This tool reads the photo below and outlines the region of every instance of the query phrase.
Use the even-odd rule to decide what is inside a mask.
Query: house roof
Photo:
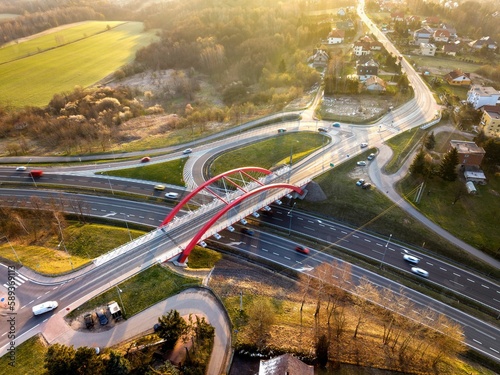
[[[426,22],[430,24],[436,24],[440,22],[440,21],[439,17],[434,16],[430,16],[425,19]]]
[[[485,154],[485,150],[481,147],[477,146],[474,142],[468,141],[454,140],[450,140],[450,145],[455,148],[456,148],[459,154]]]
[[[473,85],[469,91],[473,91],[477,93],[477,95],[481,96],[485,96],[500,95],[500,92],[495,89],[492,87],[485,87],[478,85]]]
[[[260,362],[259,371],[258,375],[282,375],[286,374],[291,375],[314,375],[314,367],[306,364],[289,354],[285,354],[280,356],[266,360],[261,360]]]
[[[367,86],[377,84],[385,88],[386,86],[386,82],[377,76],[372,76],[370,77],[364,81],[364,85]]]
[[[448,43],[443,46],[443,51],[446,52],[457,52],[460,48],[460,44],[458,43]]]
[[[451,80],[455,79],[459,77],[463,77],[464,76],[470,79],[470,73],[465,73],[460,70],[460,69],[456,69],[452,71],[445,75],[444,79],[451,79]]]
[[[335,38],[344,38],[345,36],[345,32],[344,30],[334,29],[329,33],[328,37]]]
[[[489,113],[488,114],[489,116],[493,118],[498,119],[500,118],[500,105],[490,106],[491,105],[486,105],[482,107],[483,112]]]
[[[373,59],[372,55],[363,55],[365,56],[360,56],[360,57],[356,62],[357,66],[372,66],[379,67],[379,64]]]
[[[435,29],[433,36],[435,37],[433,38],[439,37],[443,38],[444,37],[449,38],[450,36],[451,35],[449,30],[443,29],[437,29],[436,31]]]

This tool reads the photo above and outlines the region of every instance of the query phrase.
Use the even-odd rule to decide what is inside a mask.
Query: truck
[[[32,170],[28,173],[30,173],[31,177],[36,178],[41,177],[43,175],[43,171],[41,170]]]

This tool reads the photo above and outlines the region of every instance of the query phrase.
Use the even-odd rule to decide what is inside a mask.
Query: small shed
[[[107,305],[112,317],[117,320],[121,319],[122,315],[121,310],[117,302],[113,301],[111,301]]]
[[[467,192],[470,194],[477,194],[477,190],[473,182],[471,181],[467,181],[466,184]]]

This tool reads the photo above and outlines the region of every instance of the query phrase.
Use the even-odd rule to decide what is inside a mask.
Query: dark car
[[[370,189],[372,185],[371,183],[365,183],[362,185],[362,189]]]
[[[142,163],[145,163],[150,161],[151,159],[152,158],[145,156],[147,157],[143,157],[141,160]]]
[[[157,323],[155,325],[154,323],[153,329],[155,333],[159,331],[161,328],[161,324]]]
[[[295,249],[296,251],[306,255],[309,254],[309,250],[308,248],[301,245],[297,245]]]
[[[93,315],[89,313],[84,315],[84,319],[85,325],[87,329],[90,329],[94,327],[94,322]]]
[[[328,130],[326,128],[320,127],[318,129],[319,132],[328,132]]]
[[[254,231],[249,228],[245,227],[244,226],[241,230],[242,233],[251,236],[254,234]]]
[[[104,325],[108,324],[108,319],[104,313],[97,311],[96,314],[98,318],[100,325]]]

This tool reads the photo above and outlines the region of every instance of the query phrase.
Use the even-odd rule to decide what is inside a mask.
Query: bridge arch
[[[259,167],[243,167],[224,172],[206,181],[201,185],[192,191],[179,202],[165,218],[159,227],[161,227],[168,224],[182,208],[186,204],[195,196],[201,191],[205,189],[217,198],[228,204],[227,202],[209,188],[211,184],[216,182],[222,180],[228,181],[230,184],[235,185],[239,189],[245,192],[245,190],[240,186],[236,184],[231,180],[226,177],[238,174],[242,174],[251,180],[258,183],[262,185],[259,181],[248,174],[248,172],[259,172],[265,175],[269,175],[273,173],[267,169]]]
[[[203,226],[198,232],[191,240],[183,251],[180,255],[178,261],[180,263],[184,263],[192,250],[200,240],[201,238],[211,226],[217,222],[224,214],[244,200],[254,195],[270,189],[288,189],[292,190],[296,192],[300,195],[303,195],[303,190],[300,188],[290,184],[286,183],[276,183],[274,184],[264,185],[258,188],[248,192],[240,196],[233,201],[229,203],[224,207]]]

